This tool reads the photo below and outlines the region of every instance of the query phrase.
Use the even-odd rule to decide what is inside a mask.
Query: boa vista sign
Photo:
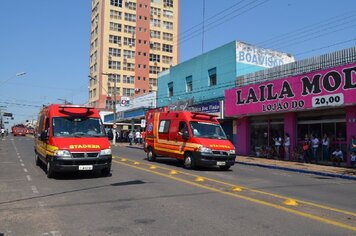
[[[245,115],[276,112],[293,111],[324,107],[339,106],[348,105],[356,103],[356,63],[331,68],[306,74],[289,77],[258,84],[250,85],[225,91],[225,116],[231,116]]]

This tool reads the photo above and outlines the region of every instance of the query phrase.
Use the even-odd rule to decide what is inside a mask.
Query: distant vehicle
[[[16,125],[12,127],[12,134],[15,136],[26,136],[27,130],[25,126],[20,124],[18,125]]]
[[[39,119],[37,123],[36,132],[35,145],[36,163],[39,167],[43,162],[47,167],[47,177],[52,178],[59,172],[72,171],[99,171],[106,176],[110,175],[112,159],[112,154],[110,144],[105,132],[104,126],[100,118],[99,112],[95,108],[77,105],[65,105],[53,104],[42,108],[39,114]]]
[[[32,135],[36,134],[35,133],[35,129],[32,127],[28,127],[27,130],[27,134]]]
[[[155,161],[157,155],[166,156],[178,159],[183,162],[185,168],[192,169],[198,166],[218,166],[223,170],[228,170],[231,166],[235,164],[236,155],[234,146],[227,138],[222,128],[214,115],[187,111],[169,111],[167,107],[160,109],[155,109],[149,110],[146,114],[146,133],[144,149],[147,154],[148,161]]]

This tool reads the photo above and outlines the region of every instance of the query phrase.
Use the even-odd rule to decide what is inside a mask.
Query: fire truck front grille
[[[72,153],[73,158],[82,158],[93,157],[97,157],[99,153],[97,152],[90,152],[86,153]]]

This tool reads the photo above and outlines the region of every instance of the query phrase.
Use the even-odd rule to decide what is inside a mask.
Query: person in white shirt
[[[326,135],[328,134],[324,134],[324,136],[322,140],[322,146],[323,156],[323,160],[325,161],[329,160],[329,152],[330,140],[328,136]]]
[[[1,137],[4,137],[5,135],[5,129],[3,128],[1,128]]]
[[[340,164],[343,160],[343,154],[339,147],[336,147],[335,151],[332,154],[332,159],[334,166],[337,162],[340,167]]]
[[[282,143],[282,139],[279,135],[278,137],[273,139],[275,143],[276,152],[278,160],[280,157],[280,147]]]
[[[285,134],[284,142],[285,158],[285,160],[289,160],[290,154],[290,137],[288,133]]]
[[[318,162],[318,157],[317,152],[319,145],[319,139],[316,137],[312,137],[311,142],[312,149],[313,159],[314,159],[317,164]]]
[[[138,129],[135,134],[135,144],[136,144],[140,143],[141,135],[140,131]]]

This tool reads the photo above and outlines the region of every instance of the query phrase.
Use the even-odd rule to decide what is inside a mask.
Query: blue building
[[[246,74],[292,62],[294,62],[294,57],[288,54],[267,49],[257,47],[238,41],[232,42],[181,63],[161,73],[158,78],[157,107],[169,106],[175,109],[180,108],[209,113],[214,113],[218,115],[221,123],[227,135],[233,138],[234,134],[234,121],[224,119],[224,90],[236,87],[237,83],[236,78]]]

